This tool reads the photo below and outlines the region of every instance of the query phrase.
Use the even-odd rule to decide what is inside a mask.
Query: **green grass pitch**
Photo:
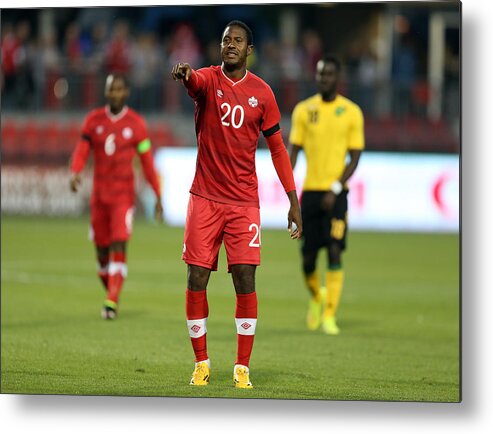
[[[340,336],[332,337],[305,329],[305,318],[308,296],[301,277],[298,246],[285,231],[264,230],[262,234],[262,263],[257,272],[259,319],[250,367],[254,390],[236,390],[231,383],[236,348],[236,331],[234,323],[235,298],[231,278],[226,271],[224,250],[221,251],[219,271],[212,275],[209,287],[208,349],[212,364],[211,383],[207,388],[194,388],[188,385],[193,365],[193,355],[185,323],[185,264],[180,260],[183,230],[137,220],[128,253],[129,275],[122,294],[119,318],[113,322],[103,321],[99,316],[104,293],[97,278],[93,247],[87,238],[88,219],[42,219],[3,217],[2,221],[1,356],[1,393],[198,397],[457,402],[460,398],[460,358],[459,235],[445,234],[350,233],[345,258],[346,281],[339,312]]]

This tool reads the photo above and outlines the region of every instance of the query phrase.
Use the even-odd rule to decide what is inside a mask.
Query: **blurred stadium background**
[[[219,63],[219,39],[225,23],[234,18],[242,19],[253,28],[256,51],[250,58],[249,68],[267,81],[274,90],[283,115],[283,132],[287,143],[291,111],[296,103],[314,92],[314,70],[317,59],[326,51],[336,53],[345,64],[341,92],[359,104],[365,113],[367,150],[377,152],[458,155],[460,146],[459,37],[460,11],[458,2],[397,3],[348,4],[191,6],[16,9],[2,9],[1,24],[2,57],[1,114],[2,212],[75,215],[84,212],[90,187],[87,182],[84,196],[74,197],[65,188],[67,161],[78,138],[83,117],[91,109],[103,103],[103,80],[108,71],[120,71],[129,75],[133,89],[129,104],[145,115],[155,149],[194,148],[193,105],[185,92],[170,79],[169,71],[174,61],[187,59],[195,68]],[[452,201],[456,212],[454,226],[458,226],[458,169],[453,177]],[[437,171],[435,178],[452,176]],[[141,203],[145,202],[145,191],[141,195]],[[261,150],[266,145],[260,140]]]

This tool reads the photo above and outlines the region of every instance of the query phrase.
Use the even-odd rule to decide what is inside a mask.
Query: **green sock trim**
[[[342,270],[342,264],[330,264],[332,265],[328,265],[330,266],[328,267],[330,271],[333,271]]]
[[[115,310],[117,309],[117,303],[111,300],[108,299],[104,301],[104,306],[107,307],[111,308]]]

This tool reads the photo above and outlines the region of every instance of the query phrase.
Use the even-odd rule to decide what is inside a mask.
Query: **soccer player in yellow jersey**
[[[317,63],[316,80],[319,93],[297,104],[292,115],[292,125],[289,138],[291,145],[290,157],[293,170],[296,164],[298,153],[303,150],[306,158],[307,168],[302,197],[301,207],[304,226],[302,247],[303,270],[307,288],[311,295],[307,317],[308,329],[315,330],[322,326],[323,331],[330,335],[336,335],[340,333],[336,321],[336,314],[343,286],[344,276],[341,257],[346,245],[348,197],[347,182],[357,167],[364,144],[364,122],[361,110],[355,103],[337,93],[337,87],[340,75],[341,65],[336,57],[327,55]],[[328,269],[325,276],[325,288],[321,288],[320,280],[316,270],[316,263],[319,250],[327,247],[328,255]]]

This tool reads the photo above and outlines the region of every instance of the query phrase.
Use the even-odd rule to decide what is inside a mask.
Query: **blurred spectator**
[[[7,109],[15,107],[15,74],[18,66],[19,52],[20,44],[14,33],[14,29],[12,24],[7,22],[8,23],[2,23],[1,44],[2,81],[2,107]]]
[[[416,74],[417,64],[414,49],[412,44],[412,40],[409,35],[405,35],[402,39],[400,44],[394,52],[392,70],[392,79],[394,88],[393,97],[393,114],[397,117],[402,117],[412,112],[412,92],[413,86],[416,80]]]
[[[30,23],[24,20],[19,22],[15,28],[15,33],[12,25],[7,23],[2,32],[2,55],[3,85],[2,107],[9,109],[27,109],[31,100],[31,96],[34,90],[34,85],[32,73],[32,65],[30,65],[29,40],[31,30]]]
[[[451,46],[447,45],[445,51],[444,91],[443,106],[443,115],[458,128],[460,121],[460,61],[459,52],[455,53]]]
[[[195,68],[202,66],[202,58],[201,47],[192,27],[188,24],[180,24],[171,35],[168,48],[169,52],[169,57],[168,62],[171,66],[186,59],[191,66]]]
[[[86,48],[85,59],[84,89],[84,107],[88,109],[104,103],[103,92],[102,93],[103,86],[104,68],[108,31],[106,22],[102,21],[96,21],[90,28],[89,37]]]
[[[45,101],[49,108],[55,108],[59,102],[54,94],[54,85],[60,76],[61,68],[61,56],[57,46],[56,36],[53,29],[48,29],[39,36],[36,47],[33,66],[34,76],[34,81],[36,90],[35,97],[35,107],[39,109]]]
[[[323,54],[323,47],[322,42],[318,34],[314,31],[310,29],[303,32],[302,37],[302,45],[304,60],[304,64],[305,78],[311,82],[313,82],[315,77],[316,69],[317,62],[322,58]]]
[[[68,89],[67,98],[64,100],[65,104],[72,105],[80,105],[82,93],[82,75],[84,66],[82,46],[80,38],[80,27],[78,23],[74,21],[67,26],[64,37],[63,46],[63,54],[66,61],[65,75],[68,85]]]
[[[348,98],[360,105],[359,96],[360,91],[359,84],[359,75],[362,52],[361,44],[359,40],[353,40],[348,47],[344,62],[344,66],[346,82],[346,94]]]
[[[375,56],[369,47],[364,47],[362,51],[357,71],[356,79],[359,86],[359,101],[357,101],[364,113],[372,113],[374,108],[375,91],[377,83],[377,61]]]
[[[132,62],[131,79],[132,89],[130,97],[130,104],[139,111],[152,110],[156,110],[160,108],[160,97],[162,94],[162,86],[165,61],[164,54],[157,44],[156,35],[152,33],[142,33],[137,38],[136,42],[132,48]]]
[[[106,23],[103,21],[98,21],[91,26],[90,33],[90,39],[86,54],[87,58],[86,62],[87,68],[93,71],[101,71],[103,67],[105,58],[105,50],[107,42],[107,37],[108,31]]]
[[[293,42],[288,41],[282,44],[280,51],[281,79],[281,100],[279,103],[281,110],[287,111],[291,111],[298,101],[299,85],[303,75],[303,57],[302,50]]]
[[[259,55],[262,60],[259,64],[258,71],[260,77],[270,85],[275,95],[279,97],[280,93],[279,80],[281,73],[280,47],[277,41],[273,39],[268,39],[263,42],[261,46]]]
[[[80,71],[83,65],[82,62],[83,55],[82,46],[80,38],[80,28],[77,22],[71,22],[67,27],[65,34],[63,46],[63,53],[68,63],[69,70],[74,71]]]
[[[124,74],[128,74],[131,67],[131,54],[130,31],[128,23],[122,20],[116,22],[112,33],[112,37],[107,47],[105,55],[105,74],[113,72],[118,72]]]
[[[198,68],[202,67],[202,56],[200,44],[191,25],[183,23],[178,25],[172,33],[168,42],[168,61],[167,68],[170,72],[172,65],[181,62],[187,62],[194,68]],[[166,80],[165,85],[165,108],[172,111],[178,111],[185,107],[190,110],[194,108],[190,98],[174,83],[170,80]]]

